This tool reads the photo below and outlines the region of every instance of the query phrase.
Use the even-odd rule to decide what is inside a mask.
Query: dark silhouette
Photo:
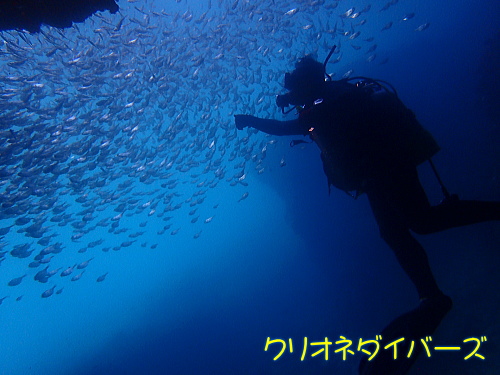
[[[9,30],[26,30],[30,32],[39,32],[42,24],[60,28],[66,28],[71,27],[73,22],[82,22],[96,12],[109,10],[112,13],[116,13],[119,8],[114,0],[2,0],[0,3],[0,31]]]
[[[452,306],[452,300],[440,290],[432,273],[425,250],[413,236],[410,231],[420,234],[432,233],[459,226],[500,219],[500,202],[463,201],[448,193],[444,187],[445,199],[438,206],[431,206],[419,180],[416,167],[433,156],[440,149],[434,139],[418,122],[413,112],[400,101],[395,90],[387,83],[362,77],[332,81],[325,71],[326,62],[322,64],[307,56],[297,63],[294,72],[285,74],[285,88],[290,92],[277,96],[277,105],[283,110],[290,105],[295,106],[299,114],[298,119],[289,121],[262,119],[247,115],[235,115],[236,128],[252,127],[272,135],[309,135],[319,146],[324,169],[329,184],[356,196],[366,193],[380,230],[381,236],[394,252],[399,263],[416,287],[420,300],[419,307],[398,318],[382,331],[383,345],[404,336],[406,340],[398,346],[398,351],[407,353],[412,339],[418,340],[433,333]],[[392,359],[393,352],[381,350],[375,359],[369,362],[364,358],[360,366],[360,374],[404,374],[411,366],[421,349],[416,344],[413,357],[396,360]]]

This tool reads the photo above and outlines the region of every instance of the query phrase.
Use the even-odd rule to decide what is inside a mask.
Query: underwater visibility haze
[[[276,95],[284,93],[284,75],[307,53],[323,62],[333,46],[337,46],[325,69],[334,79],[363,75],[388,81],[442,148],[433,160],[446,187],[464,199],[499,200],[499,112],[500,38],[498,1],[358,0],[251,1],[247,0],[120,0],[118,13],[100,12],[66,29],[42,26],[40,33],[1,31],[0,42],[0,374],[110,374],[253,374],[357,374],[360,359],[368,354],[355,350],[359,339],[373,340],[393,318],[418,306],[418,295],[380,235],[365,194],[355,200],[336,188],[329,195],[316,144],[289,145],[296,137],[275,137],[251,129],[235,130],[234,115],[243,114],[289,121],[297,114],[283,115],[275,103]],[[453,299],[454,306],[433,336],[433,346],[461,347],[460,351],[423,352],[408,374],[500,374],[499,223],[486,222],[417,238],[424,246],[440,288]],[[328,361],[323,354],[310,356],[322,347],[309,346],[302,361],[304,342],[339,341],[341,336],[354,342],[344,361],[338,344],[330,346]],[[439,203],[443,195],[428,163],[419,166],[420,177],[432,204]],[[475,347],[465,339],[485,337],[475,357],[464,359]],[[265,351],[266,339],[284,341],[287,349],[276,359],[282,344],[274,343]]]

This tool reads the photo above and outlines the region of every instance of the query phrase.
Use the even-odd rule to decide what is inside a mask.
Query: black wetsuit
[[[424,249],[412,235],[411,231],[420,234],[432,233],[455,227],[484,221],[500,219],[500,202],[490,202],[450,200],[437,206],[431,206],[418,178],[416,166],[439,150],[433,139],[417,122],[414,115],[392,94],[373,95],[359,90],[350,91],[330,98],[323,97],[320,105],[308,105],[296,120],[284,121],[261,119],[251,116],[237,116],[236,122],[239,128],[249,126],[272,135],[307,135],[313,127],[323,142],[319,149],[326,148],[335,154],[335,167],[342,169],[346,178],[360,184],[359,191],[366,193],[380,230],[381,236],[394,252],[399,262],[416,287],[420,298],[430,298],[441,293],[435,281]],[[322,157],[325,170],[328,176],[328,162]]]

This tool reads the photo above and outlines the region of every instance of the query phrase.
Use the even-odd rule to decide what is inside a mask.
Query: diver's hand
[[[250,126],[251,128],[251,124],[253,120],[256,117],[249,115],[234,115],[236,128],[241,131],[244,128]]]

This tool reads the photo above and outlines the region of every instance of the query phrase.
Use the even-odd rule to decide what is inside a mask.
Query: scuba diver
[[[500,219],[500,202],[466,201],[448,193],[431,163],[441,185],[445,198],[438,206],[431,206],[417,174],[417,166],[432,157],[440,149],[433,137],[418,122],[414,113],[404,105],[391,85],[383,81],[360,77],[333,80],[326,72],[326,64],[335,49],[335,45],[323,64],[308,56],[298,60],[292,73],[286,73],[284,86],[288,93],[277,96],[276,103],[283,113],[288,113],[295,108],[299,114],[297,119],[286,121],[263,119],[248,115],[235,115],[235,124],[238,130],[249,127],[274,135],[308,135],[319,147],[329,189],[332,185],[356,198],[361,194],[366,194],[379,227],[381,237],[393,251],[400,265],[416,287],[420,300],[418,307],[394,320],[381,333],[384,344],[405,337],[404,341],[398,344],[398,351],[408,353],[408,346],[413,338],[418,343],[422,337],[431,336],[452,306],[452,300],[440,290],[432,273],[425,250],[411,233],[428,234],[455,227],[486,221]],[[370,362],[365,356],[359,366],[360,374],[403,374],[407,372],[417,357],[422,345],[415,345],[411,358],[400,358],[393,360],[393,350],[380,350],[375,359]],[[285,112],[287,106],[293,107]]]

